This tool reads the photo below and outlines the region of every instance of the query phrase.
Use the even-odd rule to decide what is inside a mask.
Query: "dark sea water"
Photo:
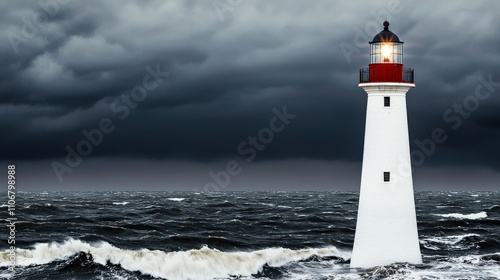
[[[421,266],[403,263],[369,269],[349,269],[349,262],[354,236],[358,197],[356,192],[232,192],[203,193],[181,192],[61,192],[35,193],[19,192],[17,199],[17,222],[16,227],[17,265],[13,273],[8,270],[8,227],[0,226],[0,278],[7,279],[256,279],[500,279],[500,192],[418,192],[416,198],[419,233],[424,262]],[[0,207],[1,212],[8,212],[5,204]]]

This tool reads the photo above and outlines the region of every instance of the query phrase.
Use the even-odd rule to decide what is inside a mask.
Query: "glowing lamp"
[[[381,49],[382,53],[383,62],[391,62],[391,56],[392,52],[391,51],[391,46],[390,48],[389,44],[385,43],[386,44],[383,44]]]

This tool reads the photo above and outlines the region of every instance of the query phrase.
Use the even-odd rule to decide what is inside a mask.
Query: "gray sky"
[[[404,66],[415,68],[416,86],[407,96],[415,190],[497,190],[500,182],[500,70],[500,38],[498,34],[500,1],[459,1],[447,2],[399,0],[377,1],[220,0],[162,1],[97,1],[43,0],[39,1],[0,1],[0,89],[1,163],[17,165],[19,187],[28,190],[83,190],[106,189],[141,190],[358,190],[360,178],[367,93],[357,87],[359,68],[369,65],[368,43],[381,29],[386,16],[392,29],[404,43]],[[428,144],[434,129],[443,129],[447,137],[444,143]],[[416,141],[427,143],[423,149]],[[249,137],[257,138],[255,145]]]

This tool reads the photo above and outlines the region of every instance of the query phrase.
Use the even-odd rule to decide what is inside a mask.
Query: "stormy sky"
[[[407,99],[415,190],[498,190],[500,179],[500,38],[498,34],[500,1],[459,1],[447,2],[399,0],[376,1],[222,0],[150,1],[103,1],[41,0],[41,1],[0,1],[0,94],[1,160],[3,165],[16,164],[19,190],[358,190],[360,181],[367,94],[358,87],[359,68],[369,66],[368,43],[382,28],[382,23],[387,17],[392,31],[404,42],[404,64],[415,69],[416,88],[409,91]],[[444,131],[446,140],[442,143],[430,142],[435,129]]]

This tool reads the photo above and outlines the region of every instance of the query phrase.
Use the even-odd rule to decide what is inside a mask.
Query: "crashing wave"
[[[346,259],[350,258],[349,253],[340,251],[334,247],[295,250],[282,248],[272,248],[247,252],[226,252],[206,247],[194,250],[171,252],[144,249],[138,250],[127,250],[118,248],[106,242],[95,243],[91,244],[78,240],[71,239],[62,243],[44,243],[35,245],[33,249],[17,249],[17,265],[22,266],[41,265],[68,259],[75,255],[86,254],[90,256],[94,262],[103,265],[111,264],[120,266],[129,271],[137,271],[155,277],[171,279],[210,279],[234,276],[250,276],[260,273],[266,267],[279,267],[291,262],[306,260],[314,256],[323,257],[335,257]],[[3,251],[0,255],[0,267],[8,266],[9,251]]]
[[[466,250],[472,248],[476,248],[479,246],[476,241],[479,236],[478,234],[465,234],[463,235],[437,236],[433,237],[424,238],[419,242],[426,248],[432,250],[445,250],[449,249],[456,250]]]
[[[483,212],[468,214],[453,213],[449,214],[431,214],[433,215],[442,217],[446,218],[465,219],[475,220],[479,219],[486,218],[488,217],[487,213],[483,211]]]

